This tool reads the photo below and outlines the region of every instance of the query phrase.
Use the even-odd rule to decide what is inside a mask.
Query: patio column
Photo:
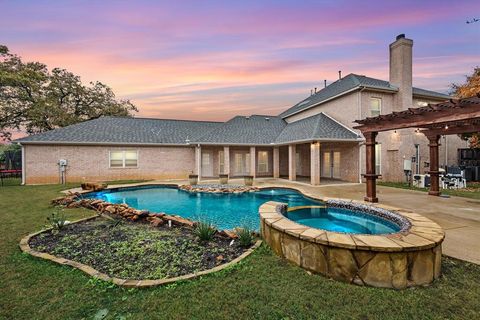
[[[251,148],[250,146],[250,175],[254,177],[255,179],[256,175],[256,149],[253,145]]]
[[[430,178],[430,186],[429,195],[438,196],[440,195],[439,184],[439,146],[440,146],[439,142],[440,136],[438,135],[428,135],[427,137],[429,141],[430,161],[430,172],[429,170]]]
[[[310,144],[311,156],[310,162],[311,166],[310,171],[311,179],[311,184],[314,185],[319,185],[320,183],[320,143],[318,142],[314,142]]]
[[[230,159],[229,146],[224,146],[224,170],[223,174],[228,174],[230,177]]]
[[[376,132],[365,132],[363,134],[366,139],[365,146],[366,144],[366,173],[364,176],[366,180],[366,196],[364,199],[365,201],[374,202],[378,202],[378,199],[376,195],[376,180],[378,176],[375,172],[375,147],[376,143],[375,139],[378,133]]]
[[[288,157],[289,163],[288,161],[289,175],[289,180],[294,181],[296,180],[296,145],[289,145],[288,153]]]
[[[201,178],[201,146],[199,145],[195,147],[195,174],[199,175],[198,176],[198,180],[202,179]]]
[[[273,147],[273,177],[275,178],[279,178],[280,176],[280,166],[279,147]]]

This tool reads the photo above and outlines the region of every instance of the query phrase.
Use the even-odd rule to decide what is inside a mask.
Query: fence
[[[6,186],[19,185],[21,184],[22,170],[0,170],[0,186]]]
[[[0,186],[5,186],[20,185],[22,176],[21,163],[21,150],[7,150],[9,151],[4,151],[0,158]]]

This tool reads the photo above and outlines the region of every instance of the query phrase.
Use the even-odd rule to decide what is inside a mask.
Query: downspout
[[[19,144],[21,147],[21,151],[22,173],[22,180],[21,184],[24,185],[26,184],[26,164],[25,149],[24,145],[20,144]]]
[[[358,119],[362,119],[362,102],[362,96],[361,98],[362,92],[367,88],[363,87],[358,91],[357,99],[358,111]],[[362,143],[359,142],[358,159],[358,173],[359,183],[362,183],[362,175],[361,171],[362,167],[362,155],[361,150]]]
[[[444,136],[445,144],[445,161],[444,165],[445,165],[444,169],[446,170],[448,165],[448,139],[447,135]]]

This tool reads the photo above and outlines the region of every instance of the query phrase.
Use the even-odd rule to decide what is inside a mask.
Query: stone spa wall
[[[366,211],[367,213],[381,215],[400,225],[401,229],[398,233],[379,235],[353,234],[334,232],[312,228],[289,220],[283,214],[287,208],[285,204],[277,202],[268,202],[260,207],[261,233],[265,241],[273,250],[278,255],[309,271],[321,274],[333,279],[359,285],[399,289],[430,284],[441,275],[441,244],[444,238],[444,233],[441,227],[432,221],[420,215],[394,208],[379,205],[375,207],[359,202],[330,199],[326,201],[327,206],[339,206]]]

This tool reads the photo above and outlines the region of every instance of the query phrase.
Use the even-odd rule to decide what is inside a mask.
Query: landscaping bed
[[[69,224],[58,230],[52,230],[41,233],[31,238],[29,244],[32,249],[82,263],[110,276],[125,279],[166,279],[210,269],[233,260],[246,251],[249,247],[243,247],[235,241],[219,232],[214,235],[210,241],[201,241],[195,234],[192,228],[182,225],[174,225],[170,227],[166,224],[154,227],[144,223],[136,223],[121,219],[115,219],[100,217],[95,219],[74,224]]]

